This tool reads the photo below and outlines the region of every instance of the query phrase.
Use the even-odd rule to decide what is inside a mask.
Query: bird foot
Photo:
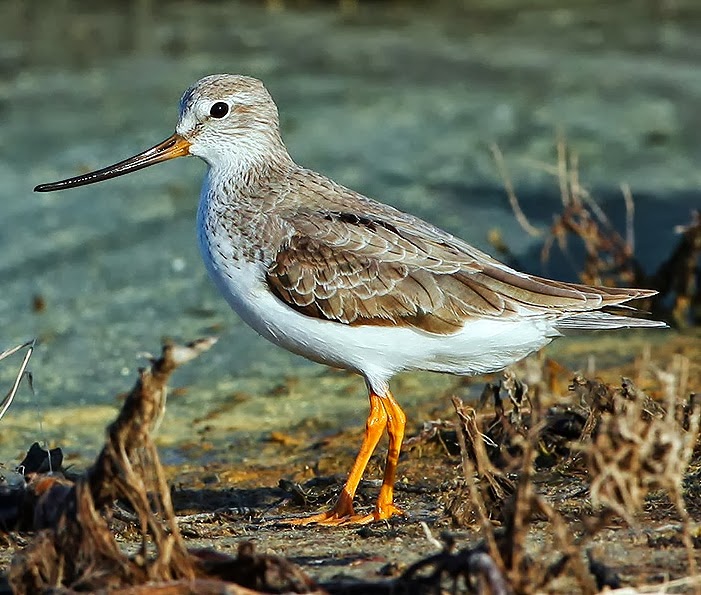
[[[381,508],[376,508],[372,513],[366,514],[355,514],[352,505],[350,508],[337,506],[328,511],[320,513],[307,517],[290,520],[289,524],[301,526],[311,524],[315,524],[327,526],[365,525],[376,521],[385,520],[397,515],[404,515],[403,511],[392,503]]]

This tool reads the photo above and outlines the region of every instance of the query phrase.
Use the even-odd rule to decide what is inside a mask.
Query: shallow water
[[[77,439],[76,450],[97,445],[117,394],[132,385],[140,351],[157,349],[163,336],[188,339],[213,332],[222,338],[216,347],[175,378],[189,390],[170,403],[173,425],[187,430],[189,419],[243,394],[232,433],[265,430],[320,415],[358,425],[364,417],[363,382],[308,363],[267,344],[233,316],[208,281],[195,246],[194,213],[204,165],[195,159],[160,166],[106,183],[51,195],[32,194],[33,186],[115,162],[168,136],[176,121],[178,96],[193,80],[212,72],[240,72],[263,78],[280,106],[284,137],[295,159],[367,194],[416,213],[488,250],[486,230],[499,227],[523,267],[539,274],[539,243],[522,232],[511,214],[487,145],[496,141],[506,155],[523,207],[536,225],[546,226],[559,205],[556,182],[532,163],[554,161],[554,139],[560,130],[580,155],[582,177],[616,218],[623,213],[618,184],[629,182],[636,197],[637,246],[642,261],[653,268],[665,257],[674,241],[671,226],[687,222],[690,207],[701,205],[700,186],[701,6],[690,0],[653,8],[642,3],[573,2],[565,10],[555,1],[525,9],[520,1],[470,3],[469,9],[444,1],[431,10],[401,3],[370,3],[346,13],[332,3],[270,11],[254,2],[83,2],[29,3],[0,0],[0,177],[0,285],[1,348],[36,336],[41,340],[32,363],[36,398],[25,388],[1,426],[0,461],[28,445],[9,439],[17,431],[37,437],[35,402],[44,408],[48,440]],[[327,393],[350,393],[354,399],[321,399],[309,389],[329,384]],[[574,271],[560,262],[547,272],[573,279]],[[0,383],[9,384],[12,368],[0,363]],[[42,313],[31,309],[36,295],[46,303]],[[78,416],[94,405],[94,419]],[[430,380],[445,388],[453,379]]]

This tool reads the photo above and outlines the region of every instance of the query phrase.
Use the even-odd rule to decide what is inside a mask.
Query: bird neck
[[[230,256],[234,261],[267,262],[273,258],[278,239],[287,233],[284,221],[276,215],[276,208],[285,197],[290,175],[297,166],[291,160],[283,162],[268,159],[255,168],[246,169],[245,175],[235,174],[227,170],[210,167],[203,186],[198,211],[198,228],[200,232],[200,241],[206,254],[212,254],[212,245],[222,241],[216,237],[223,234],[231,251]]]
[[[236,149],[208,159],[210,186],[222,188],[239,195],[244,195],[253,192],[259,187],[269,185],[271,181],[284,177],[295,165],[282,141],[278,138],[276,142],[257,143],[253,142],[237,144]]]

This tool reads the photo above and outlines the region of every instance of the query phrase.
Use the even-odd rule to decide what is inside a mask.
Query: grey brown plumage
[[[500,318],[513,316],[550,315],[554,318],[620,304],[629,300],[653,295],[655,291],[587,286],[550,280],[514,271],[459,239],[421,220],[366,198],[315,173],[300,168],[283,174],[278,180],[279,192],[286,197],[286,205],[279,210],[280,224],[277,228],[288,230],[277,239],[280,245],[267,271],[267,281],[274,294],[292,308],[308,316],[351,325],[406,325],[437,334],[453,334],[474,318]]]

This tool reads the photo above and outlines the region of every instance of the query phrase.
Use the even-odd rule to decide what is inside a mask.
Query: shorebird
[[[566,331],[666,326],[661,322],[612,314],[601,309],[655,294],[652,290],[585,286],[542,278],[514,270],[458,238],[418,218],[371,199],[295,163],[281,140],[277,106],[261,81],[246,76],[210,75],[191,86],[181,98],[176,132],[162,143],[117,164],[77,177],[35,187],[41,193],[98,182],[178,157],[194,154],[208,164],[197,213],[198,239],[205,265],[216,286],[239,316],[262,336],[285,349],[318,362],[356,372],[365,379],[371,404],[362,445],[334,508],[296,521],[301,524],[313,522],[332,525],[376,521],[402,512],[393,502],[393,485],[407,418],[389,388],[389,379],[402,370],[424,370],[463,375],[495,372],[539,349]],[[352,501],[366,466],[386,429],[389,442],[383,481],[374,511],[356,515]]]

